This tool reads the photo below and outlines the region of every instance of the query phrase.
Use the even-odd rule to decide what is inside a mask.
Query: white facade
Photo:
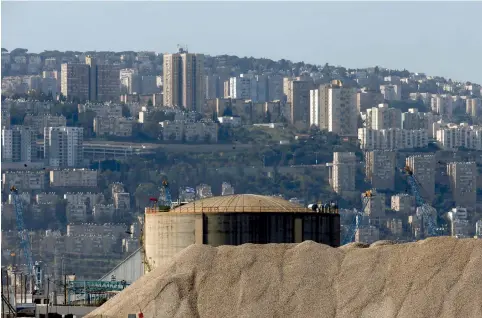
[[[348,192],[355,191],[356,158],[355,153],[351,152],[334,152],[333,156],[333,161],[332,174],[330,180],[331,185],[333,189],[336,193],[341,194],[344,192]]]
[[[452,162],[447,165],[447,174],[449,177],[453,198],[457,205],[464,206],[468,208],[475,208],[477,196],[477,167],[475,162]]]
[[[318,89],[310,90],[309,101],[310,124],[337,134],[344,136],[356,136],[357,132],[358,111],[357,110],[357,93],[355,89],[342,87],[340,81],[336,81],[330,85],[321,85]]]
[[[444,118],[450,118],[452,117],[453,107],[453,101],[452,96],[448,95],[433,95],[431,98],[431,108],[433,113],[441,115]]]
[[[385,100],[391,101],[394,100],[398,101],[401,100],[401,86],[399,85],[380,85],[380,90]]]
[[[83,128],[75,127],[46,127],[44,130],[44,157],[48,162],[49,166],[58,167],[74,167],[82,164],[83,160]]]
[[[373,150],[377,149],[382,150],[394,150],[403,149],[424,148],[428,146],[428,134],[427,130],[415,130],[393,129],[395,128],[378,130],[366,128],[358,128],[358,138],[360,142],[360,148],[364,150]]]
[[[401,128],[402,117],[401,116],[401,112],[399,109],[391,108],[386,104],[379,104],[378,107],[374,107],[370,109],[367,109],[366,119],[365,126],[372,129],[379,130],[393,128]]]
[[[470,226],[469,221],[467,208],[457,207],[447,213],[450,223],[451,236],[459,238],[467,238],[469,235]]]
[[[426,129],[430,138],[434,137],[433,136],[433,131],[432,127],[435,120],[435,116],[431,113],[420,112],[416,109],[411,108],[406,112],[402,113],[402,129],[413,130]]]
[[[231,77],[229,81],[230,85],[230,97],[236,99],[252,99],[252,88],[251,79],[247,77]]]
[[[436,128],[436,137],[437,141],[443,149],[453,150],[462,147],[473,150],[482,150],[482,126],[470,126],[466,124],[455,125],[453,124],[449,124],[447,125],[438,125],[438,128]]]

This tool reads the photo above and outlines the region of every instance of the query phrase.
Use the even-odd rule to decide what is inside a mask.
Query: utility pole
[[[66,279],[67,275],[64,275],[64,305],[67,305],[67,281]]]
[[[3,269],[1,269],[0,274],[1,272],[0,277],[1,291],[2,299],[2,303],[3,301],[4,297],[3,292],[3,288],[4,284],[3,279]],[[2,304],[2,317],[5,317],[5,306]]]
[[[50,278],[47,278],[47,299],[46,314],[47,318],[49,315],[49,305],[50,301],[49,286]]]
[[[4,273],[6,273],[6,280],[7,294],[7,298],[9,305],[10,303],[10,295],[9,280],[8,270]]]
[[[24,293],[25,291],[24,298],[26,304],[27,302],[27,275],[25,275],[24,278],[25,278],[24,287]]]
[[[20,273],[20,288],[21,300],[20,298],[21,302],[19,303],[23,303],[23,273]]]
[[[16,306],[17,303],[17,273],[15,270],[14,275],[14,302]]]

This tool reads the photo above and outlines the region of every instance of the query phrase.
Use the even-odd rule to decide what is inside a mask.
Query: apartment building
[[[405,149],[424,148],[428,146],[428,134],[427,130],[408,130],[393,128],[388,129],[376,130],[369,128],[358,128],[358,139],[360,143],[360,148],[367,151],[376,149],[381,150],[396,150]]]
[[[89,99],[90,83],[90,69],[89,65],[81,63],[65,63],[61,65],[61,94],[69,100],[85,101]]]
[[[62,127],[67,125],[66,117],[62,115],[57,116],[48,114],[39,115],[27,114],[24,119],[24,125],[32,128],[36,135],[43,135],[46,127]]]
[[[180,141],[184,140],[192,142],[195,141],[203,142],[207,141],[211,143],[217,143],[218,137],[218,124],[213,122],[190,122],[177,120],[173,121],[164,121],[160,123],[162,130],[163,140],[168,141]]]
[[[434,155],[416,155],[406,158],[406,165],[413,171],[413,175],[421,186],[421,194],[427,203],[429,204],[433,201],[435,194],[435,175],[436,163]]]
[[[343,87],[341,81],[334,81],[328,85],[321,85],[318,89],[310,90],[310,109],[310,124],[337,134],[344,136],[357,136],[357,128],[358,114],[356,104],[356,89]]]
[[[290,115],[290,120],[291,124],[299,126],[299,127],[308,128],[310,124],[310,91],[313,87],[313,81],[297,80],[298,79],[293,80],[286,78],[284,80],[283,89],[284,93],[287,97],[287,103],[291,104]]]
[[[126,230],[126,224],[121,224],[109,223],[101,224],[84,223],[80,224],[67,224],[66,236],[96,235],[115,236],[117,237],[120,235],[124,235]]]
[[[118,102],[120,97],[120,65],[111,65],[99,64],[95,58],[91,56],[85,56],[85,63],[89,68],[89,100],[94,101],[105,102],[109,101]]]
[[[87,205],[90,209],[96,204],[103,201],[105,196],[101,193],[83,192],[68,192],[66,193],[65,193],[63,198],[70,204],[83,204]]]
[[[83,128],[77,127],[46,127],[44,130],[44,158],[50,167],[75,167],[83,164]]]
[[[402,215],[410,215],[414,214],[415,210],[415,198],[412,196],[406,193],[402,193],[395,195],[391,196],[391,209],[401,214]]]
[[[95,112],[96,116],[103,117],[122,117],[122,105],[117,103],[108,102],[102,103],[93,103],[89,102],[87,103],[78,105],[78,112],[83,113],[88,111]]]
[[[379,104],[378,107],[373,107],[366,110],[366,116],[365,127],[377,130],[387,129],[394,128],[402,128],[402,114],[400,109],[391,108],[386,104]]]
[[[456,205],[465,207],[471,209],[475,209],[477,196],[477,167],[475,162],[452,162],[447,164],[447,174],[449,177],[453,198],[456,204]]]
[[[83,169],[66,169],[62,170],[54,170],[50,171],[50,186],[53,187],[97,187],[97,182],[98,174],[97,170]]]
[[[450,118],[452,117],[453,107],[453,100],[451,95],[439,94],[435,95],[432,95],[430,101],[432,112],[441,116],[444,118]]]
[[[36,137],[36,132],[29,127],[23,126],[14,126],[9,129],[2,129],[1,142],[1,154],[2,162],[24,162],[28,163],[34,161],[37,156]]]
[[[59,197],[56,192],[50,192],[48,193],[44,192],[35,195],[35,202],[38,204],[48,204],[58,202],[56,201],[60,198]]]
[[[114,136],[121,136],[123,137],[132,136],[133,125],[135,124],[135,120],[133,118],[117,117],[112,116],[106,117],[100,117],[96,116],[93,121],[93,129],[97,136],[103,136],[107,135]]]
[[[21,191],[44,190],[47,184],[47,179],[46,175],[44,171],[5,171],[2,176],[3,185],[3,189],[7,191],[13,186],[17,187]]]
[[[114,208],[120,210],[126,210],[130,209],[131,204],[130,199],[130,194],[126,192],[117,192],[113,194],[113,196]]]
[[[373,188],[380,189],[393,190],[395,183],[395,161],[396,153],[392,151],[374,150],[365,153],[366,173],[366,177],[371,183]]]
[[[163,91],[164,105],[169,107],[178,106],[182,106],[189,110],[193,110],[201,112],[203,107],[205,94],[204,73],[204,54],[196,54],[188,53],[185,49],[180,49],[178,53],[172,54],[163,54]]]
[[[257,99],[256,92],[256,86],[253,92],[252,82],[257,83],[249,77],[243,77],[241,73],[241,77],[231,77],[229,80],[229,86],[230,98],[238,99],[255,100]]]
[[[470,126],[465,123],[459,125],[451,124],[442,125],[444,124],[437,125],[436,132],[436,139],[437,141],[443,149],[451,150],[455,150],[460,147],[473,150],[482,150],[482,126]]]
[[[114,216],[115,210],[114,204],[95,204],[92,211],[93,218],[95,222],[101,222],[104,220],[112,220]],[[124,227],[124,231],[125,233],[125,229]]]
[[[401,99],[401,85],[394,85],[391,84],[387,85],[380,85],[380,91],[384,98],[384,100],[391,101],[400,101]]]
[[[376,189],[371,189],[372,196],[367,198],[367,203],[363,212],[371,219],[380,221],[380,219],[385,217],[385,194],[376,191]],[[363,192],[361,196],[363,201],[365,197]]]
[[[355,186],[356,166],[356,158],[355,153],[351,152],[334,152],[333,157],[333,162],[331,166],[329,166],[329,176],[330,184],[334,191],[340,195],[344,195],[344,193],[348,193],[349,195],[356,190]]]
[[[459,206],[451,209],[447,214],[449,220],[450,226],[450,235],[454,237],[461,238],[468,238],[470,231],[469,214],[467,209]]]
[[[279,75],[269,75],[268,80],[268,97],[267,101],[280,101],[284,99],[283,86],[283,77]]]
[[[384,97],[381,93],[370,91],[359,91],[356,95],[356,101],[357,111],[360,112],[364,112],[368,109],[376,105],[383,103],[384,99]]]
[[[420,112],[416,109],[411,108],[406,112],[402,113],[402,129],[409,130],[415,130],[426,129],[428,133],[429,138],[433,138],[433,131],[432,127],[435,120],[435,116],[430,112],[426,113]]]
[[[355,234],[355,242],[370,244],[380,240],[380,234],[379,230],[376,226],[370,225],[366,226],[363,226],[359,228]]]
[[[482,115],[482,99],[480,98],[467,98],[466,101],[466,113],[471,116],[474,117],[478,117]]]
[[[7,109],[2,109],[1,112],[1,128],[4,129],[9,129],[11,124],[11,114],[9,110]]]
[[[196,186],[196,197],[197,199],[201,199],[208,198],[213,196],[211,186],[210,186],[206,184],[203,184]]]
[[[223,182],[222,185],[222,190],[221,195],[223,196],[230,195],[234,195],[234,189],[231,184],[227,183],[228,182]]]

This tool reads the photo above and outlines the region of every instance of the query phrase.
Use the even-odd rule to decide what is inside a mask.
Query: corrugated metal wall
[[[144,267],[142,261],[142,254],[140,248],[130,255],[112,270],[103,276],[100,280],[103,281],[110,281],[112,278],[113,274],[118,282],[124,280],[128,283],[131,283],[135,281],[139,278],[144,274]]]

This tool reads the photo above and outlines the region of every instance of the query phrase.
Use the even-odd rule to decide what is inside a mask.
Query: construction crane
[[[22,200],[19,195],[16,187],[12,186],[10,189],[12,197],[13,204],[16,216],[17,230],[19,234],[21,242],[20,243],[23,251],[27,266],[27,274],[29,278],[33,277],[33,260],[30,241],[28,233],[26,230],[24,225],[23,208]],[[37,283],[34,288],[34,292],[38,290]]]
[[[437,236],[437,228],[436,223],[433,218],[431,211],[432,207],[425,202],[420,192],[420,187],[418,182],[415,177],[411,168],[406,165],[403,170],[407,177],[407,181],[411,189],[413,195],[416,201],[416,205],[420,208],[422,220],[421,221],[421,226],[424,227],[424,220],[427,220],[428,230],[428,236]]]
[[[362,207],[361,211],[355,211],[355,216],[354,220],[352,224],[349,228],[342,241],[342,245],[345,245],[350,243],[354,241],[356,232],[358,231],[361,225],[364,214],[364,212],[373,194],[371,190],[369,190],[364,192],[363,194]]]

